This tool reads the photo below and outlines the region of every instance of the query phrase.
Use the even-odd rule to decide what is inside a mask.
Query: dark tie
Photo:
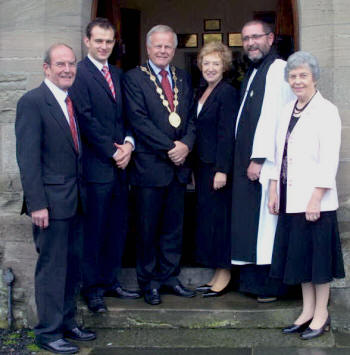
[[[163,70],[160,71],[160,75],[162,76],[161,84],[167,98],[171,111],[174,111],[173,94],[173,92],[168,79],[168,72],[163,69]]]
[[[108,84],[114,98],[115,100],[116,96],[115,89],[113,84],[111,76],[109,70],[107,66],[103,66],[102,71],[105,78]]]
[[[77,129],[74,117],[74,113],[72,101],[68,95],[65,100],[67,107],[68,114],[69,118],[69,124],[71,132],[75,147],[76,151],[79,152],[79,148],[78,139]]]

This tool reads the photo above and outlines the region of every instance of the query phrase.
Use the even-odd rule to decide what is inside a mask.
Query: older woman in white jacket
[[[279,215],[274,246],[270,276],[280,278],[287,284],[301,284],[303,297],[303,310],[293,324],[283,329],[283,333],[300,333],[300,337],[306,340],[321,335],[330,328],[330,318],[327,307],[329,297],[330,281],[334,278],[341,278],[345,276],[336,213],[338,206],[336,179],[339,157],[341,130],[341,123],[337,108],[317,91],[316,83],[319,78],[319,67],[316,59],[308,52],[297,52],[289,57],[285,71],[285,77],[298,99],[286,106],[277,132],[275,164],[271,174],[269,196],[269,209],[271,213]]]

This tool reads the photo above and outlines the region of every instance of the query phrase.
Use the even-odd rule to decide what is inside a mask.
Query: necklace
[[[301,108],[299,108],[301,109],[297,108],[298,99],[296,102],[294,106],[293,111],[296,115],[300,115],[303,110],[304,112],[304,110],[309,104],[317,92],[317,89],[315,92],[305,105]]]
[[[176,114],[176,110],[179,103],[178,98],[178,93],[179,91],[177,85],[177,78],[174,65],[170,67],[171,69],[172,76],[174,83],[174,98],[173,102],[174,106],[174,111],[171,111],[169,103],[163,92],[163,90],[158,84],[156,78],[152,73],[148,63],[147,64],[147,68],[143,66],[140,66],[141,71],[147,74],[152,82],[154,83],[156,91],[157,92],[164,107],[168,110],[169,114],[168,118],[170,125],[177,129],[181,123],[181,118],[177,112]]]

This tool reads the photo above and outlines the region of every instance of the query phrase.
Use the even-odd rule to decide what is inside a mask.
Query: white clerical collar
[[[60,102],[64,102],[68,94],[68,92],[63,90],[58,87],[47,78],[45,78],[44,81],[45,83],[58,101]]]
[[[150,66],[151,66],[152,70],[154,71],[156,75],[160,75],[161,70],[163,70],[162,68],[160,68],[157,66],[149,59],[148,61]],[[168,75],[172,76],[171,75],[169,65],[167,65],[167,66],[163,69],[168,72]]]
[[[102,68],[105,66],[109,67],[108,66],[108,62],[102,63],[93,58],[89,53],[87,56],[92,63],[96,66],[99,71],[102,71]]]

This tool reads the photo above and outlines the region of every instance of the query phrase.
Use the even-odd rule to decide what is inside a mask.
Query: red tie
[[[65,100],[67,107],[68,114],[69,118],[69,123],[71,132],[75,147],[76,151],[79,152],[78,138],[77,129],[74,117],[74,113],[72,101],[68,95]]]
[[[168,72],[163,69],[163,70],[160,71],[160,75],[162,76],[161,84],[166,96],[170,106],[171,111],[174,111],[173,94],[173,92],[168,79]]]
[[[114,100],[116,96],[114,87],[110,73],[108,68],[105,64],[102,69],[103,74],[108,84],[114,98]]]

